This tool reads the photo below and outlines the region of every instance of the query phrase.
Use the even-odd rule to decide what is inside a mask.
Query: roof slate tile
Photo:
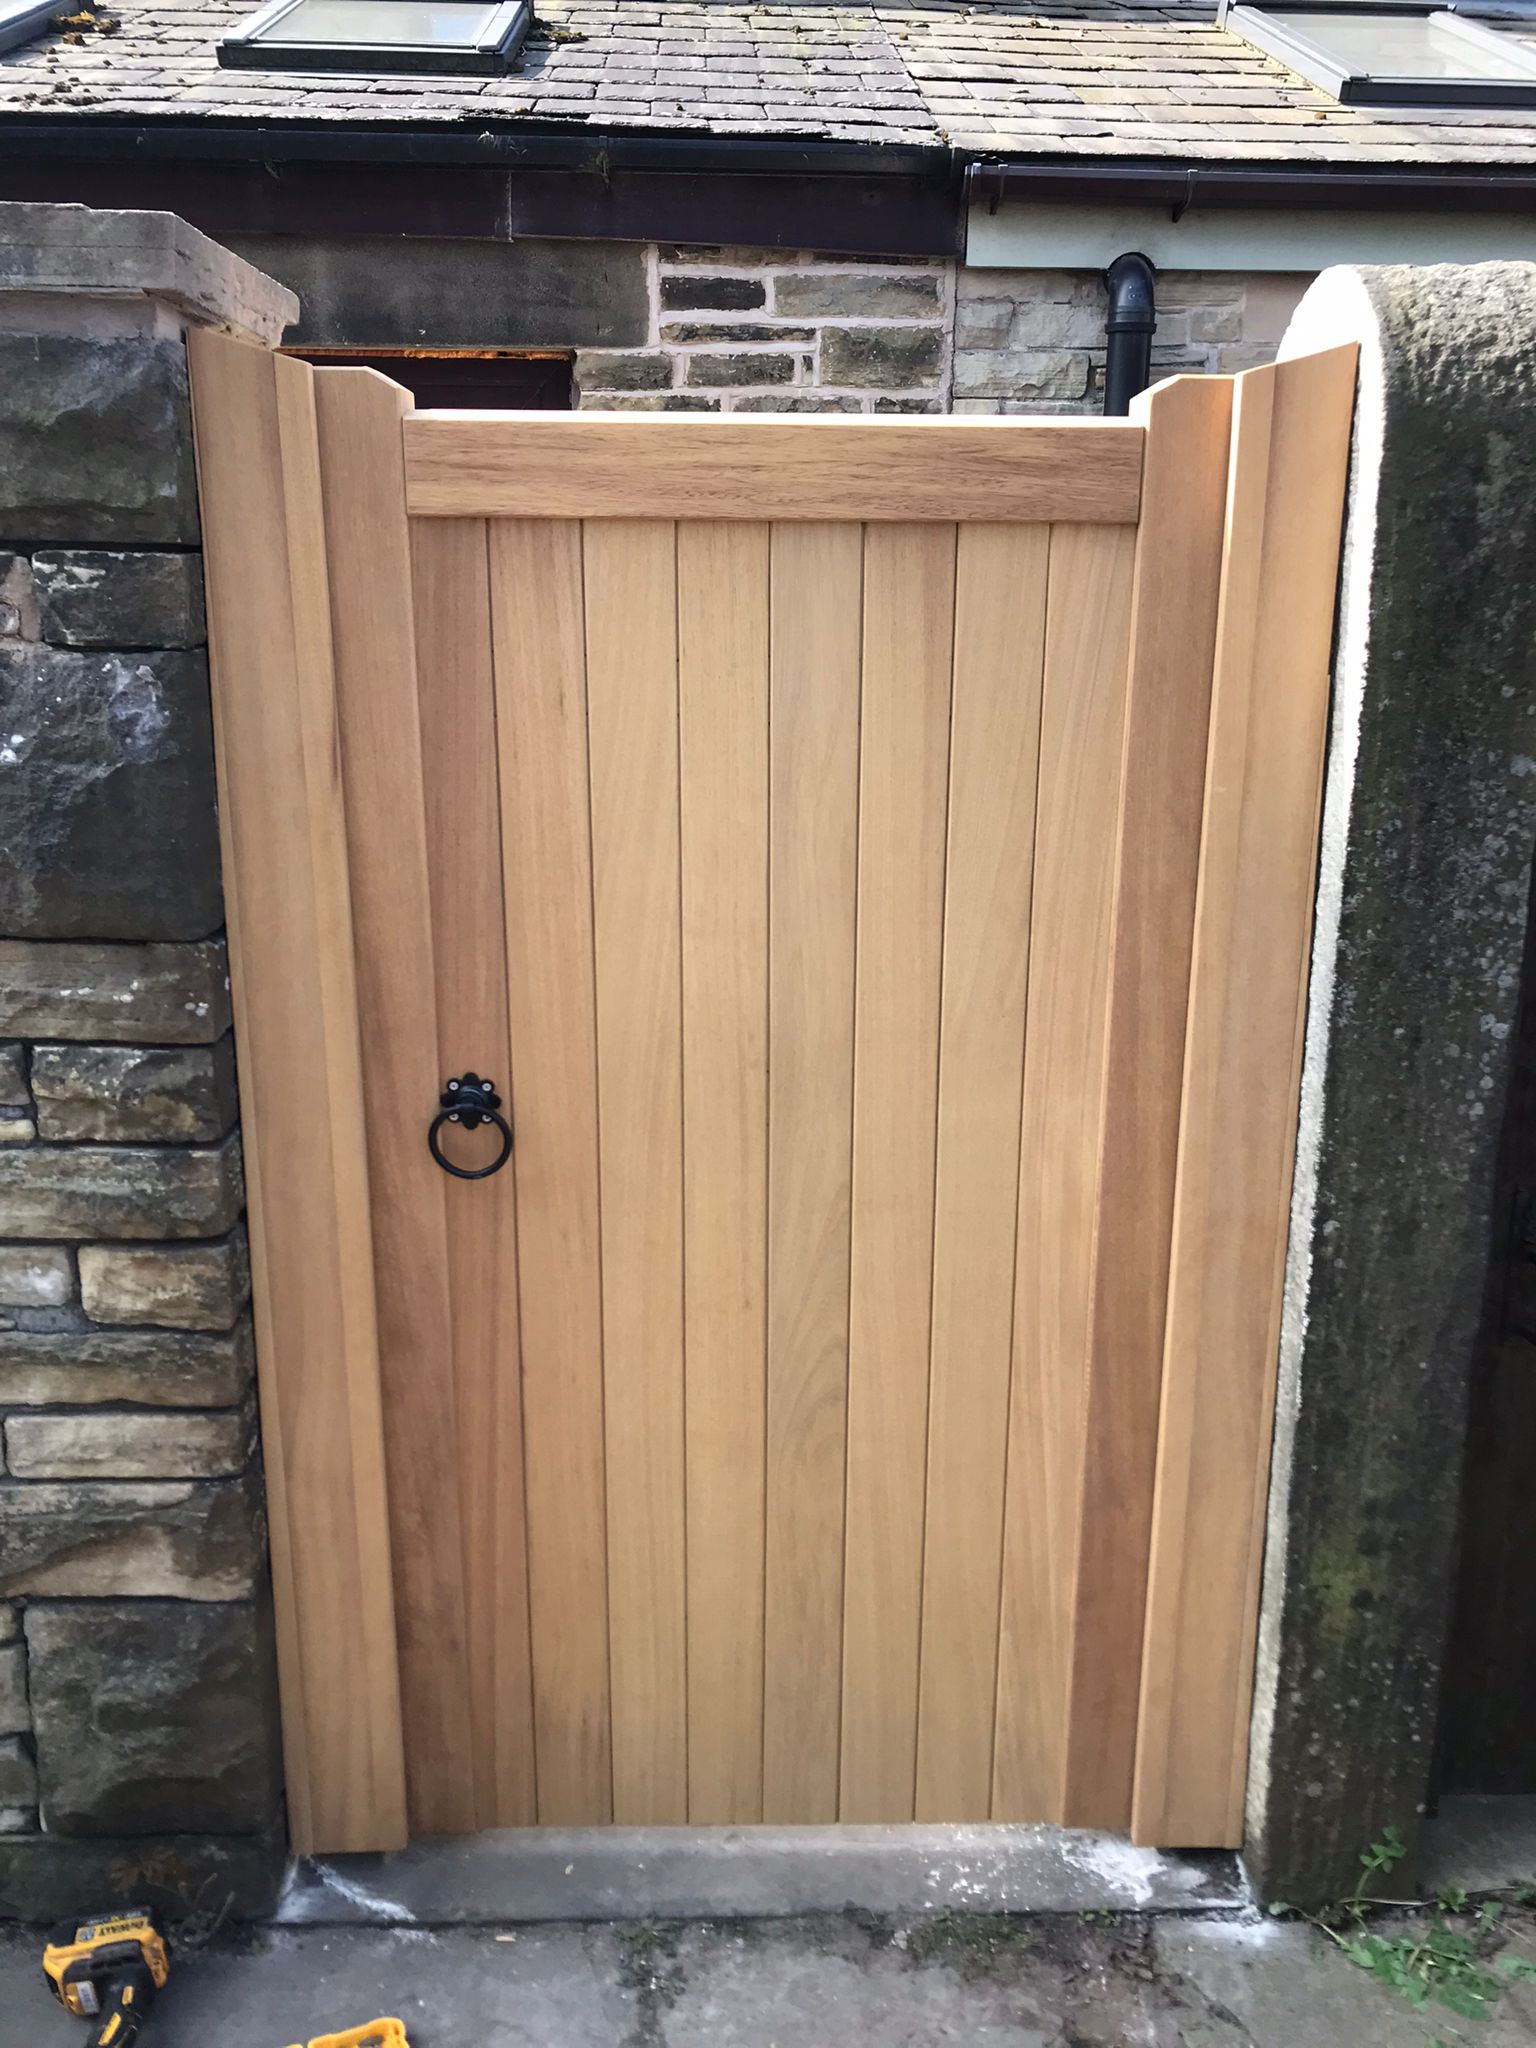
[[[954,146],[980,153],[1268,162],[1282,160],[1466,166],[1536,162],[1536,111],[1346,108],[1213,22],[1212,0],[795,0],[780,6],[741,0],[540,0],[540,24],[517,72],[491,78],[221,71],[215,57],[218,36],[249,13],[255,0],[116,0],[117,31],[67,43],[57,32],[0,57],[0,116],[71,112],[79,118],[251,118],[490,128],[529,119],[571,125]]]

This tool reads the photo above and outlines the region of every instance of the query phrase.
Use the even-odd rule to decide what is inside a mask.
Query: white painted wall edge
[[[1139,251],[1165,271],[1314,272],[1336,265],[1536,260],[1536,214],[1238,209],[1193,209],[1175,223],[1167,207],[1119,207],[1004,201],[993,213],[985,203],[968,209],[965,263],[972,268],[1101,270],[1122,252]]]

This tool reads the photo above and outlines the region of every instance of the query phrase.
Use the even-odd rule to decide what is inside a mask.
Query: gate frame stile
[[[1339,565],[1358,350],[1354,343],[1242,373],[1234,381],[1230,469],[1183,1077],[1132,1816],[1133,1841],[1163,1847],[1240,1847],[1260,1581],[1301,1071]]]
[[[1081,1481],[1070,1604],[1059,1816],[1065,1826],[1123,1830],[1130,1820],[1139,1708],[1140,1657],[1159,1436],[1158,1422],[1189,986],[1206,778],[1206,752],[1225,536],[1233,378],[1189,375],[1164,380],[1135,399],[1129,416],[1147,429],[1137,540],[1110,967],[1097,1216],[1092,1259]]]
[[[359,1020],[313,372],[305,362],[206,330],[191,331],[188,346],[206,568],[219,809],[248,1170],[259,1392],[268,1497],[290,1835],[298,1853],[394,1849],[406,1842],[407,1820]]]
[[[422,1834],[468,1830],[475,1820],[475,1773],[461,1485],[443,1488],[442,1473],[460,1477],[460,1434],[449,1273],[448,1177],[430,1166],[416,1120],[403,1106],[432,1103],[449,1071],[438,1043],[436,948],[430,884],[412,559],[405,503],[401,420],[413,404],[407,390],[370,368],[331,367],[313,372],[349,870],[359,1036],[367,1051],[363,1082],[370,1183],[377,1198],[371,1219],[382,1419],[398,1630],[398,1662],[409,1824]],[[409,1741],[416,1730],[431,1730],[431,1741]]]

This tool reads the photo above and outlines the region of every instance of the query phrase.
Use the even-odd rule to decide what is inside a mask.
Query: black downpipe
[[[1133,398],[1146,388],[1150,380],[1151,339],[1155,329],[1155,267],[1149,259],[1139,253],[1124,253],[1114,260],[1106,273],[1109,302],[1106,326],[1107,340],[1103,414],[1107,416],[1126,415]]]

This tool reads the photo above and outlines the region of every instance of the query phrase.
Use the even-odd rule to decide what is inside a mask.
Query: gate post
[[[0,1243],[0,1914],[48,1918],[142,1896],[172,1912],[265,1909],[284,1855],[262,1488],[254,1432],[243,1182],[231,1039],[184,331],[209,324],[271,343],[297,312],[292,295],[170,214],[4,204],[0,216]]]
[[[1457,1533],[1468,1382],[1487,1272],[1497,1151],[1514,1039],[1536,818],[1536,265],[1327,271],[1304,298],[1282,354],[1358,340],[1362,357],[1341,598],[1252,1737],[1245,1860],[1262,1896],[1308,1906],[1342,1893],[1358,1873],[1358,1853],[1392,1824],[1411,1838],[1429,1792]]]

